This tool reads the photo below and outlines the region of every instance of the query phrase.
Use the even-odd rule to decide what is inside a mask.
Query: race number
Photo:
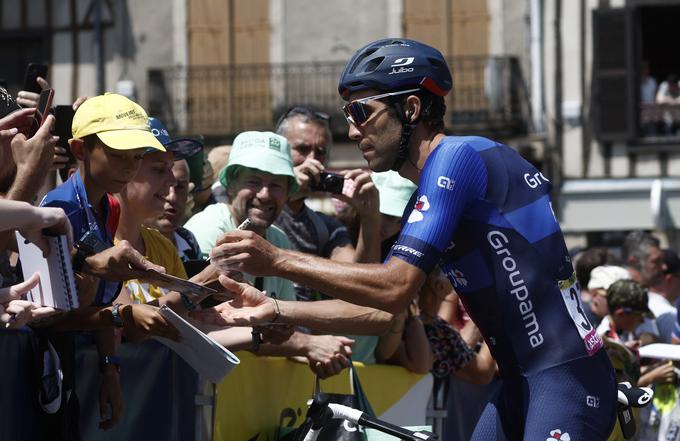
[[[595,327],[589,322],[580,299],[580,289],[576,279],[575,273],[568,279],[558,281],[558,285],[561,292],[564,303],[580,335],[584,342],[588,354],[592,355],[598,351],[603,345],[602,339],[597,334]]]

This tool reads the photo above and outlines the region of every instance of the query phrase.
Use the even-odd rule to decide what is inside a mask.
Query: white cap
[[[606,265],[604,266],[599,266],[593,269],[590,274],[590,280],[587,287],[590,290],[601,288],[607,290],[611,284],[622,279],[630,279],[630,274],[625,268],[618,266]]]

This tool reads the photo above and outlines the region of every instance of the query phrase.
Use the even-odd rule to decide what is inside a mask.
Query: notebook
[[[27,294],[27,300],[43,305],[62,310],[77,309],[79,305],[76,286],[71,260],[70,250],[66,235],[54,236],[46,236],[50,246],[50,253],[48,257],[44,258],[40,249],[32,243],[26,241],[20,233],[16,231],[16,236],[24,279],[28,279],[36,272],[40,274],[40,281],[37,286],[30,290]]]
[[[167,320],[176,327],[182,336],[182,342],[177,342],[161,337],[152,337],[173,350],[197,371],[199,375],[214,383],[218,383],[235,367],[240,364],[240,360],[234,354],[198,329],[165,305],[159,309],[160,314]]]

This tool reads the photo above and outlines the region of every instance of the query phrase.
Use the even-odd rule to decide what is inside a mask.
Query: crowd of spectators
[[[120,422],[128,398],[121,390],[135,390],[136,374],[120,370],[120,345],[158,345],[150,336],[179,340],[179,331],[158,312],[164,304],[191,321],[228,349],[250,351],[259,356],[283,356],[303,362],[321,379],[336,375],[353,362],[398,364],[415,373],[432,372],[440,382],[454,377],[480,385],[492,380],[497,368],[481,335],[469,318],[451,285],[440,271],[434,271],[410,308],[396,315],[377,309],[355,305],[280,278],[254,277],[230,267],[217,267],[207,258],[224,233],[243,225],[280,247],[290,248],[344,262],[380,262],[401,230],[400,219],[416,187],[395,172],[371,173],[363,169],[326,170],[332,147],[329,116],[307,105],[295,106],[285,111],[269,131],[240,132],[229,149],[217,148],[211,155],[200,140],[172,137],[161,121],[149,117],[143,108],[126,96],[110,93],[73,102],[73,120],[66,148],[57,146],[58,138],[52,132],[56,118],[50,115],[36,133],[29,132],[39,95],[22,91],[16,99],[0,88],[0,270],[2,286],[0,293],[0,352],[3,358],[3,378],[11,379],[0,399],[3,416],[2,431],[18,439],[80,439],[78,416],[81,406],[100,405],[100,428],[107,431]],[[26,292],[41,282],[38,272],[23,280],[14,230],[50,254],[45,235],[65,234],[71,247],[79,301],[79,308],[64,312],[25,300]],[[275,304],[275,317],[262,317],[261,324],[250,327],[226,326],[219,314],[200,314],[202,307],[215,306],[212,312],[231,308],[225,293],[235,281],[245,281],[267,293],[261,301]],[[76,358],[80,350],[94,347],[98,353],[100,373],[99,403],[79,402],[75,387],[81,375]],[[148,277],[150,269],[212,287],[222,292],[209,298],[191,297],[164,287]],[[324,213],[310,209],[306,199],[334,197],[339,213]],[[92,239],[102,246],[99,252],[86,254],[75,244]],[[320,183],[329,177],[342,185],[333,189]],[[192,166],[198,160],[200,176],[192,176]],[[50,86],[42,79],[38,82],[44,89]]]

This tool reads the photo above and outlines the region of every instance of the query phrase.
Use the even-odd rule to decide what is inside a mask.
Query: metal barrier
[[[345,62],[314,62],[309,63],[260,64],[229,66],[177,66],[149,70],[148,76],[149,113],[162,119],[171,131],[177,134],[199,134],[208,137],[227,138],[246,130],[271,130],[279,114],[292,105],[304,103],[313,105],[331,115],[331,127],[335,136],[346,136],[347,125],[340,109],[343,103],[337,92],[337,82]],[[448,59],[454,80],[454,92],[447,97],[446,130],[461,133],[466,131],[515,133],[526,132],[529,110],[526,90],[517,58],[505,56],[461,56]]]

